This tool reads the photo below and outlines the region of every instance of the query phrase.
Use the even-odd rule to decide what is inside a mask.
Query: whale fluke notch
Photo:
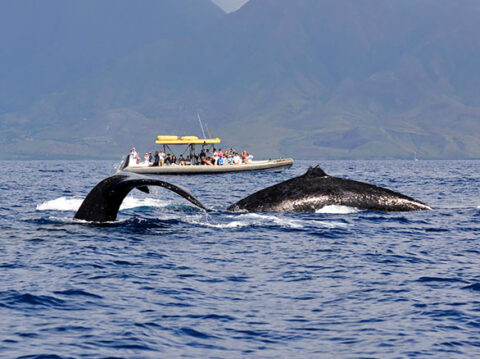
[[[151,193],[150,192],[149,188],[147,187],[149,186],[139,186],[135,188],[138,189],[138,190],[147,194]]]
[[[103,180],[99,183],[91,190],[74,216],[75,219],[97,222],[115,221],[121,204],[125,198],[132,189],[136,188],[144,192],[149,193],[148,186],[158,186],[166,188],[178,194],[195,205],[205,210],[207,210],[192,194],[185,189],[173,184],[153,178],[131,173],[121,172]]]

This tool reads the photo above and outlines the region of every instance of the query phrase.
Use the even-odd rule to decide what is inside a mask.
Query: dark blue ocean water
[[[135,190],[127,199],[116,223],[100,225],[74,222],[71,218],[84,197],[97,182],[113,173],[112,161],[0,162],[0,358],[92,358],[113,357],[136,358],[182,357],[349,358],[367,357],[386,358],[403,357],[462,358],[480,356],[480,161],[325,161],[320,163],[327,173],[373,183],[393,189],[421,200],[434,207],[435,211],[384,214],[337,207],[318,214],[232,214],[223,210],[229,204],[263,187],[303,173],[312,162],[297,161],[293,168],[281,174],[263,173],[184,177],[167,177],[168,181],[188,187],[205,205],[216,210],[206,214],[165,189],[155,188],[149,196]]]

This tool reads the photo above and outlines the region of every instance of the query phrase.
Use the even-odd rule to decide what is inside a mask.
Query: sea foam
[[[355,213],[359,211],[359,209],[352,207],[340,205],[328,205],[316,210],[315,214],[316,213],[331,214],[348,214]]]
[[[60,197],[55,199],[47,201],[37,205],[36,209],[40,211],[50,210],[59,211],[77,211],[84,199],[74,198]],[[157,199],[153,198],[145,198],[141,199],[129,196],[128,195],[123,202],[119,210],[131,209],[141,207],[155,207],[162,208],[167,206],[170,202]]]

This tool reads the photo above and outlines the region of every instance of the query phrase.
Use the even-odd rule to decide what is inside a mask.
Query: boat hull
[[[139,165],[128,166],[122,169],[124,171],[143,174],[174,175],[215,174],[241,172],[264,171],[269,171],[280,172],[291,167],[294,161],[290,158],[286,158],[284,159],[280,159],[260,161],[254,161],[248,164],[232,165],[216,165],[212,166],[206,165],[184,165],[186,166],[174,165],[150,167]]]

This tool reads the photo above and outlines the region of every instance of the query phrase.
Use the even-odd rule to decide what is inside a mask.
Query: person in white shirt
[[[238,153],[235,153],[234,157],[233,158],[233,164],[235,165],[239,165],[241,162],[240,155],[239,157]]]
[[[146,153],[144,157],[144,160],[142,164],[143,165],[148,167],[149,165],[149,157],[150,159],[149,153]]]
[[[166,155],[165,157],[165,152],[162,150],[160,150],[159,155],[159,165],[162,166],[163,166],[165,159]]]
[[[137,152],[135,148],[132,148],[131,152],[130,153],[130,159],[129,163],[134,164],[139,164],[141,159]]]

